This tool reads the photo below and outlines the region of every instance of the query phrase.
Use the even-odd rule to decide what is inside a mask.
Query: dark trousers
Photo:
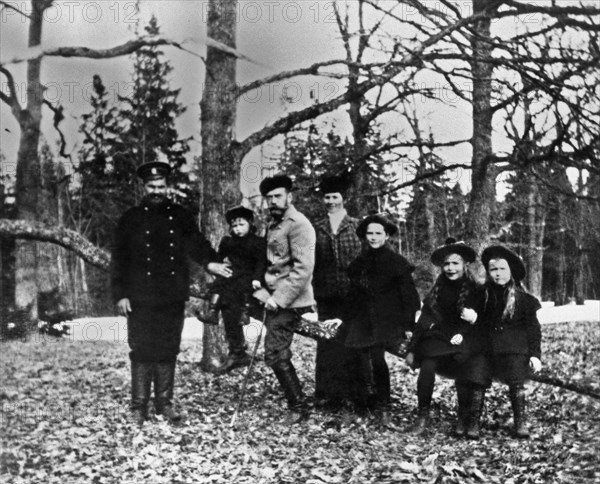
[[[179,352],[183,327],[185,301],[181,301],[163,305],[149,305],[132,302],[132,310],[127,320],[128,342],[130,349],[130,360],[137,362],[149,362],[168,363],[175,362]]]
[[[240,324],[240,320],[242,309],[240,305],[228,305],[222,308],[222,315],[225,331],[226,338],[228,343],[229,354],[233,356],[237,356],[245,354],[246,346],[244,334],[242,325]]]
[[[267,332],[266,331],[264,346],[264,356],[265,362],[268,366],[272,367],[282,362],[291,360],[292,353],[290,349],[293,339],[294,333],[302,314],[312,311],[312,307],[303,307],[301,308],[281,308],[276,311],[267,311],[265,324]]]

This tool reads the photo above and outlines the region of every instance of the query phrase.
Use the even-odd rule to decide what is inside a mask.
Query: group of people
[[[199,231],[193,217],[166,197],[169,164],[157,162],[143,164],[137,171],[144,184],[145,196],[140,205],[127,210],[118,223],[112,257],[112,290],[119,313],[127,317],[131,367],[131,416],[139,426],[146,420],[153,381],[156,413],[175,423],[181,418],[173,406],[174,377],[189,286],[188,258],[192,258],[216,277],[211,287],[210,311],[204,321],[215,324],[221,312],[229,348],[228,358],[215,371],[219,375],[250,364],[243,333],[254,291],[269,291],[264,301],[265,326],[264,359],[277,378],[291,411],[302,421],[311,413],[312,403],[304,392],[292,361],[291,345],[300,317],[317,309],[320,320],[340,319],[342,323],[334,339],[317,343],[314,405],[327,409],[337,409],[351,401],[360,412],[375,413],[384,423],[390,419],[391,384],[384,351],[409,337],[407,363],[420,370],[417,387],[418,402],[417,431],[427,428],[436,373],[456,380],[458,403],[456,434],[477,439],[485,390],[495,378],[507,383],[514,412],[516,436],[526,437],[524,382],[531,369],[539,372],[541,331],[535,314],[540,303],[520,286],[526,270],[520,257],[505,247],[493,246],[483,251],[482,260],[489,277],[481,287],[471,279],[467,266],[477,258],[474,249],[452,239],[432,253],[431,261],[442,271],[426,298],[417,324],[414,319],[421,305],[412,275],[415,267],[387,244],[398,228],[383,215],[371,215],[359,220],[348,215],[344,206],[348,182],[343,177],[325,176],[319,186],[328,215],[312,224],[292,203],[293,182],[286,174],[265,178],[259,186],[271,216],[264,238],[256,236],[252,210],[236,206],[224,214],[231,230],[215,251]]]

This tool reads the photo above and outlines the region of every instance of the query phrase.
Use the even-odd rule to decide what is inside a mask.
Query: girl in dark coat
[[[248,310],[251,303],[251,295],[253,291],[261,288],[267,263],[266,254],[266,243],[264,239],[254,234],[256,230],[253,224],[253,211],[242,206],[238,206],[226,211],[226,219],[230,227],[230,236],[226,236],[221,240],[218,252],[220,260],[230,264],[232,272],[231,278],[217,277],[211,287],[211,314],[208,321],[218,324],[218,311],[221,310],[229,351],[227,360],[215,370],[215,374],[222,374],[230,371],[235,368],[248,365],[250,360],[246,352],[246,346],[243,331],[243,325],[248,324],[249,320]]]
[[[449,238],[444,245],[435,250],[431,257],[432,263],[443,269],[425,300],[414,334],[408,346],[407,363],[414,368],[421,367],[417,383],[418,415],[415,427],[415,432],[421,432],[426,429],[429,422],[430,407],[434,386],[436,373],[449,378],[455,378],[472,345],[471,334],[471,326],[477,321],[477,288],[468,271],[467,265],[476,259],[476,251],[462,242],[456,242],[454,238]],[[466,411],[462,397],[465,390],[458,385],[456,390],[459,397],[459,422]]]
[[[388,367],[384,357],[385,347],[405,338],[405,332],[413,330],[416,310],[421,306],[412,276],[414,268],[406,259],[389,248],[386,243],[390,236],[397,232],[396,226],[380,215],[371,215],[362,220],[357,229],[358,236],[367,242],[368,247],[350,265],[348,271],[351,286],[348,296],[344,321],[346,334],[345,345],[356,351],[358,363],[358,387],[361,394],[361,406],[370,410],[381,409],[383,419],[388,419],[386,409],[390,401],[390,379]]]
[[[537,298],[525,291],[521,283],[526,273],[523,261],[516,253],[502,246],[492,246],[485,249],[482,254],[482,261],[487,273],[484,308],[480,318],[489,340],[489,348],[488,359],[493,377],[508,385],[510,399],[514,416],[514,435],[519,438],[526,438],[530,435],[526,425],[524,384],[532,370],[535,374],[541,370],[541,328],[536,313],[541,306]]]

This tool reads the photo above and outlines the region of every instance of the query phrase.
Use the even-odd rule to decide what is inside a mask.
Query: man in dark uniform
[[[167,199],[167,177],[171,168],[167,163],[153,162],[139,166],[137,173],[144,183],[145,195],[140,205],[130,209],[121,217],[116,231],[112,255],[112,290],[119,314],[128,317],[128,341],[130,348],[132,387],[131,411],[133,421],[140,426],[147,418],[147,409],[151,391],[151,384],[154,380],[156,412],[174,423],[180,421],[180,415],[173,409],[172,402],[176,360],[179,350],[184,319],[184,307],[189,295],[189,257],[205,266],[211,273],[229,277],[232,273],[226,265],[217,263],[217,254],[198,229],[194,217],[183,208]]]

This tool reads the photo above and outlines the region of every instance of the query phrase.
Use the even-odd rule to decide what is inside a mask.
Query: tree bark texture
[[[223,215],[228,208],[240,202],[240,177],[241,159],[233,155],[231,148],[233,142],[236,117],[236,57],[221,50],[207,47],[205,84],[201,102],[201,130],[202,144],[201,229],[215,248],[226,233]],[[236,22],[237,0],[210,0],[208,13],[207,36],[234,49],[236,45]],[[208,371],[213,370],[220,362],[224,355],[225,341],[221,327],[205,327],[203,338],[203,352],[201,367]]]
[[[38,147],[40,135],[41,115],[43,99],[43,87],[40,81],[41,58],[27,61],[27,105],[19,114],[20,136],[17,160],[16,187],[16,198],[17,218],[26,221],[37,221],[38,194],[41,184],[40,162],[38,156]],[[32,318],[37,319],[37,309],[36,305],[37,291],[36,273],[37,263],[37,243],[27,240],[18,240],[16,244],[15,278],[16,282],[15,293],[15,306],[20,309],[30,308]],[[28,47],[35,47],[41,44],[43,17],[44,10],[49,7],[51,2],[45,1],[32,1],[29,28],[29,36]]]
[[[541,300],[542,296],[543,244],[546,212],[542,202],[539,187],[533,179],[529,185],[529,190],[527,204],[527,211],[528,247],[525,259],[528,270],[527,278],[528,288],[537,298]]]
[[[485,60],[491,58],[492,49],[489,43],[491,22],[490,17],[485,16],[474,23],[471,44],[473,54],[470,62],[473,81],[472,108],[472,121],[473,125],[472,142],[472,171],[470,200],[468,214],[467,235],[474,248],[479,252],[486,246],[489,240],[490,223],[495,197],[495,186],[496,174],[495,165],[491,162],[492,148],[492,81],[493,65]],[[473,11],[475,15],[482,13],[489,5],[488,0],[473,0]]]

